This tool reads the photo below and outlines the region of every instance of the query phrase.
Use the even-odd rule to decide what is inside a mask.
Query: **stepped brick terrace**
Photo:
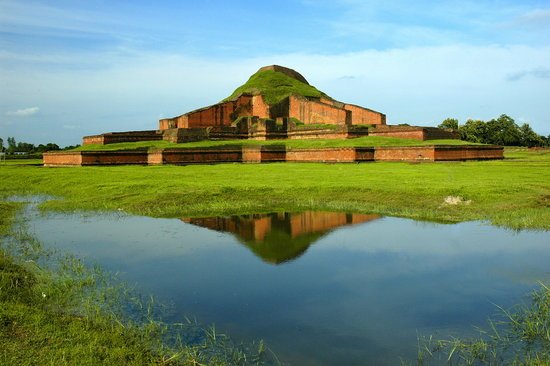
[[[230,162],[271,162],[280,161],[349,162],[386,160],[427,161],[450,160],[488,159],[503,159],[503,148],[493,146],[437,145],[410,147],[368,147],[292,149],[286,147],[262,146],[231,146],[230,140],[254,140],[347,139],[368,136],[379,136],[424,141],[428,140],[459,139],[457,131],[432,127],[400,125],[396,126],[386,125],[386,114],[365,107],[338,101],[315,88],[300,74],[294,70],[276,65],[261,67],[246,83],[239,87],[227,98],[216,104],[191,111],[175,117],[162,119],[158,123],[158,130],[113,132],[83,137],[83,145],[101,145],[149,141],[164,141],[181,144],[181,148],[139,150],[103,151],[98,149],[44,154],[44,165],[52,166],[139,164],[196,164]],[[205,148],[188,148],[185,143],[206,140],[228,140],[228,146]]]

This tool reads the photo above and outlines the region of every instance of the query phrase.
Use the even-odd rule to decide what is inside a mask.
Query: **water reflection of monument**
[[[376,215],[354,214],[331,212],[323,212],[309,211],[298,213],[277,213],[205,218],[185,218],[181,220],[191,224],[219,231],[232,233],[245,245],[266,262],[277,264],[285,262],[296,258],[305,252],[313,243],[333,229],[343,226],[366,222],[380,218]]]

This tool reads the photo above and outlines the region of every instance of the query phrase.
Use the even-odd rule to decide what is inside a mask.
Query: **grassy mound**
[[[249,93],[255,95],[262,95],[266,103],[270,105],[276,104],[291,94],[306,97],[311,97],[318,98],[322,97],[331,98],[314,87],[285,74],[284,73],[271,70],[261,70],[252,75],[246,83],[239,87],[227,98],[223,101],[233,100],[243,93]]]

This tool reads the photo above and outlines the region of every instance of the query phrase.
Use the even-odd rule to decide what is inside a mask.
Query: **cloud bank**
[[[9,116],[22,117],[26,117],[34,115],[38,113],[40,109],[41,108],[35,107],[28,107],[30,108],[19,109],[15,111],[8,111],[6,114]]]

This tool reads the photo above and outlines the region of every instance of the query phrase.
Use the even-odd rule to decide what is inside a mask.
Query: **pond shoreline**
[[[514,233],[475,222],[445,225],[394,218],[383,218],[337,213],[322,213],[250,215],[184,220],[137,217],[116,211],[111,213],[57,213],[33,215],[29,223],[45,246],[73,252],[88,263],[98,263],[107,270],[120,272],[124,280],[134,283],[163,302],[174,304],[175,317],[169,321],[179,322],[182,315],[193,316],[206,323],[215,323],[221,331],[243,339],[263,338],[283,360],[298,364],[307,364],[308,350],[294,350],[283,342],[278,328],[288,336],[301,323],[302,347],[316,338],[315,329],[325,324],[352,338],[362,338],[362,344],[371,344],[369,329],[378,329],[372,314],[378,314],[377,319],[383,319],[389,332],[396,335],[396,329],[389,324],[397,322],[403,339],[399,340],[400,347],[390,346],[394,353],[377,359],[377,364],[394,356],[414,357],[416,330],[424,334],[442,331],[417,323],[409,324],[419,311],[427,319],[450,319],[452,323],[442,326],[456,336],[471,333],[470,323],[481,324],[494,308],[491,302],[508,307],[533,287],[525,287],[526,274],[540,273],[541,261],[549,260],[547,251],[541,251],[540,233],[529,231]],[[532,253],[536,259],[525,274],[516,264],[525,262],[527,257],[513,240],[526,243],[524,253]],[[503,263],[510,278],[525,278],[522,282],[501,280],[497,263]],[[436,292],[443,303],[462,304],[454,310],[441,308],[435,298],[426,304]],[[356,334],[352,330],[365,322],[369,324],[364,333]],[[376,343],[392,341],[380,329]],[[463,284],[451,293],[445,290],[458,280]],[[312,301],[318,305],[304,313],[303,304]],[[431,283],[428,293],[423,286],[411,292],[417,285]],[[346,354],[338,354],[339,360],[351,361]],[[452,325],[454,317],[468,322]],[[324,338],[329,339],[336,335],[326,330]],[[357,318],[350,329],[349,316]],[[340,280],[345,267],[347,281]],[[396,313],[386,314],[384,309],[395,309]],[[356,288],[352,297],[345,289]],[[330,365],[329,356],[324,355],[325,364]],[[321,294],[331,294],[331,299],[324,299]],[[471,315],[466,309],[480,309]],[[332,346],[325,344],[322,349],[330,350]],[[274,232],[266,231],[268,222]],[[347,304],[345,312],[338,304]],[[345,225],[340,228],[332,226],[338,223]],[[284,308],[293,310],[278,314]],[[401,349],[409,343],[409,350]]]
[[[46,249],[34,236],[29,234],[26,222],[39,201],[44,201],[43,197],[21,202],[22,196],[16,200],[0,201],[0,346],[0,363],[4,365],[37,364],[111,364],[138,365],[179,365],[213,363],[221,365],[257,365],[274,357],[263,343],[236,346],[229,337],[217,333],[215,328],[204,328],[193,322],[178,324],[168,324],[163,322],[157,313],[160,305],[154,303],[153,298],[143,298],[120,280],[96,266],[83,264],[81,260],[63,252]]]

